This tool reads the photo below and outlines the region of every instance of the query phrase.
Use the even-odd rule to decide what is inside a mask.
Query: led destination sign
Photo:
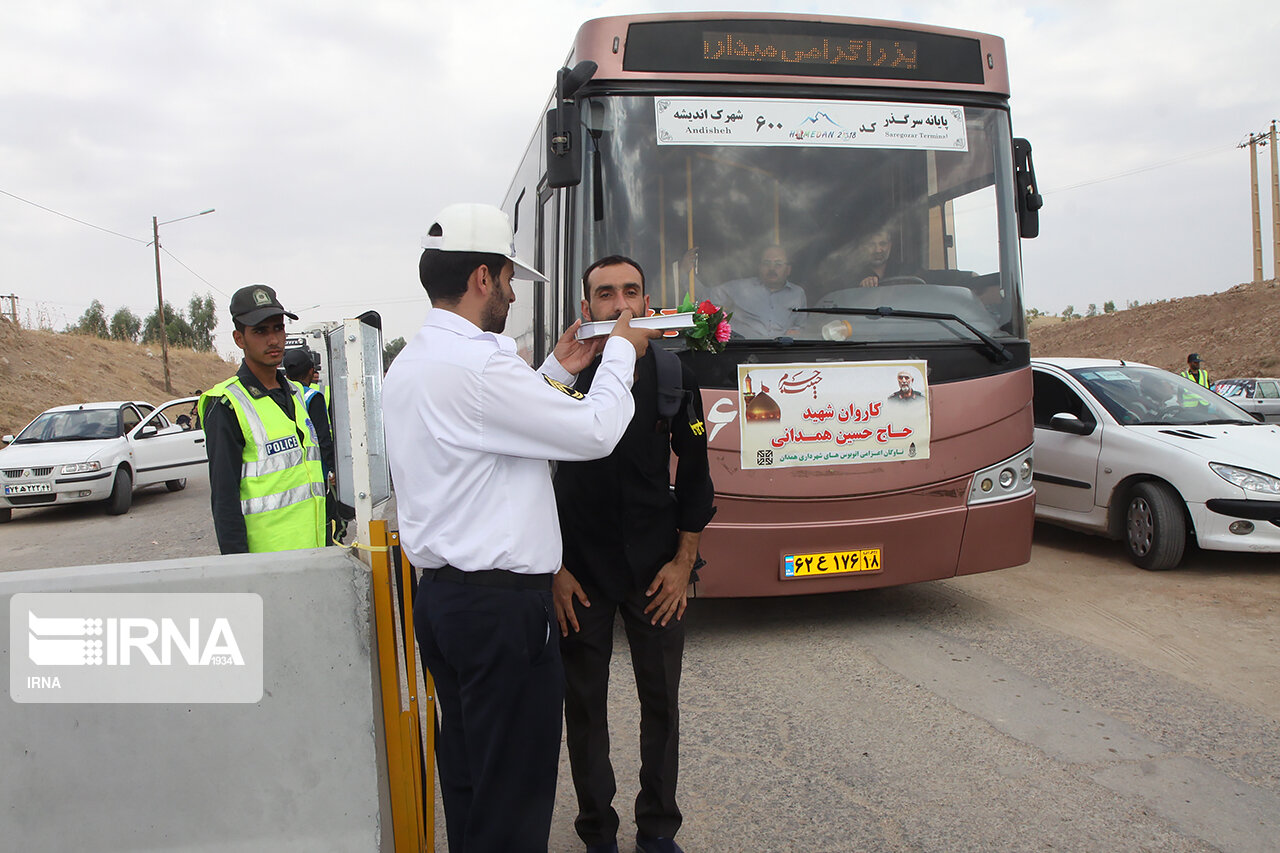
[[[914,80],[950,83],[984,83],[984,70],[980,42],[973,38],[884,27],[822,22],[746,20],[725,20],[636,22],[629,26],[623,62],[624,70],[654,72],[778,74],[851,78]]]
[[[703,59],[713,62],[744,60],[754,62],[769,62],[916,69],[918,64],[918,42],[881,39],[835,39],[814,35],[764,35],[726,31],[703,32]]]

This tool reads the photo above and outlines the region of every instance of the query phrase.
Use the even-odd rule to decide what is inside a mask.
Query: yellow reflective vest
[[[1207,371],[1202,369],[1193,371],[1189,368],[1183,370],[1180,375],[1204,387],[1208,388],[1210,384]]]
[[[288,387],[294,399],[294,416],[290,419],[269,396],[254,398],[236,376],[207,390],[199,399],[200,415],[203,424],[208,409],[220,399],[226,399],[235,413],[245,439],[242,459],[239,494],[250,553],[321,547],[325,545],[325,487],[317,437],[304,402],[302,385],[290,381]]]

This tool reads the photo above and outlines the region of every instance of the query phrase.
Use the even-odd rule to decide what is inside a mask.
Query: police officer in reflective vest
[[[1198,353],[1190,353],[1187,358],[1187,368],[1180,375],[1206,388],[1210,386],[1209,376],[1207,370],[1203,369],[1203,362]]]
[[[206,433],[213,519],[222,554],[277,551],[324,546],[325,488],[318,438],[304,402],[304,388],[288,379],[280,367],[284,355],[285,335],[284,317],[298,318],[283,308],[272,288],[258,283],[236,291],[230,303],[235,343],[245,354],[237,374],[205,392],[199,400],[200,417]]]

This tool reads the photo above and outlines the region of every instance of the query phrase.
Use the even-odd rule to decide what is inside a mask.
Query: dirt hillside
[[[1280,290],[1275,279],[1254,284],[1240,284],[1223,292],[1163,301],[1089,318],[1064,321],[1052,316],[1037,319],[1030,331],[1032,357],[1111,357],[1142,362],[1178,372],[1185,367],[1187,353],[1196,352],[1203,358],[1211,380],[1239,376],[1280,376]]]
[[[1180,371],[1189,352],[1200,352],[1212,377],[1280,375],[1280,288],[1274,280],[1255,284],[1241,284],[1223,292],[1159,302],[1089,318],[1064,321],[1054,317],[1040,317],[1032,325],[1030,333],[1032,356],[1090,356],[1124,358]],[[207,388],[234,373],[235,365],[214,354],[171,348],[170,367],[174,395],[165,395],[160,347],[139,345],[70,334],[20,329],[0,317],[0,434],[15,433],[38,413],[52,406],[94,400],[135,399],[157,404]]]
[[[170,348],[169,355],[172,395],[165,393],[163,364],[160,347],[98,339],[88,336],[18,328],[0,317],[0,434],[14,434],[42,411],[53,406],[82,402],[130,399],[159,404],[208,388],[233,374],[235,367],[214,353],[198,353],[188,349]]]

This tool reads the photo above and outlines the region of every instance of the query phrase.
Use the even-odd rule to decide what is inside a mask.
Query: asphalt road
[[[1127,564],[1113,543],[1050,528],[1038,528],[1031,563],[1016,569],[889,590],[772,600],[698,600],[691,603],[683,690],[681,803],[687,816],[678,840],[688,851],[1274,851],[1280,845],[1280,558],[1191,552],[1183,567],[1168,573],[1146,573]],[[168,558],[217,552],[209,522],[207,482],[193,477],[184,493],[142,492],[128,515],[110,518],[94,507],[19,512],[0,531],[0,569]],[[617,634],[611,712],[623,851],[630,850],[630,810],[636,787],[638,719],[624,638]],[[553,851],[581,850],[572,829],[573,798],[564,751],[551,843]],[[441,820],[437,849],[445,850]]]

